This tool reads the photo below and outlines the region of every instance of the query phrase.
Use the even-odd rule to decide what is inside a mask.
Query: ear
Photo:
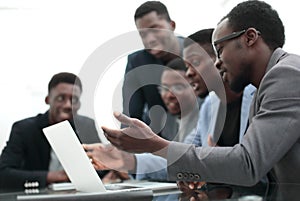
[[[48,106],[49,104],[49,98],[48,94],[45,98],[45,102]]]
[[[176,25],[175,21],[171,20],[170,22],[171,28],[172,26],[172,31],[174,31],[176,27]]]
[[[246,38],[247,42],[246,40],[248,46],[253,46],[251,45],[255,44],[259,37],[260,33],[259,31],[258,31],[254,28],[250,28],[246,31],[245,36],[246,34]]]

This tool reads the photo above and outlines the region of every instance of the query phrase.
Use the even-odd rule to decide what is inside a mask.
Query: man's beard
[[[237,78],[239,79],[233,80],[233,81],[229,83],[230,89],[235,92],[238,93],[242,92],[244,89],[248,84],[248,82],[246,78],[242,76],[241,76],[239,77]]]

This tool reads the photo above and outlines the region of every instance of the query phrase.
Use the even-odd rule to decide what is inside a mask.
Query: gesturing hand
[[[141,153],[148,152],[152,153],[157,151],[161,151],[163,148],[167,148],[169,142],[163,139],[158,136],[152,131],[150,127],[143,122],[139,120],[134,118],[130,118],[123,114],[116,112],[114,114],[115,118],[123,124],[128,126],[127,128],[119,129],[111,129],[103,126],[102,128],[107,139],[115,146],[120,149],[124,150],[128,152]],[[158,153],[159,155],[163,153]]]

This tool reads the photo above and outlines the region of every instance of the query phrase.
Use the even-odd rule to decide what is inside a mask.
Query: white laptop
[[[158,190],[177,189],[176,183],[147,182],[132,182],[110,185],[110,187],[114,187],[119,190],[107,190],[102,182],[84,150],[73,129],[68,121],[64,121],[45,128],[44,127],[43,131],[52,148],[53,149],[67,174],[71,182],[75,187],[76,191],[85,192],[93,193],[91,192],[124,191],[134,191],[151,189],[152,190]]]

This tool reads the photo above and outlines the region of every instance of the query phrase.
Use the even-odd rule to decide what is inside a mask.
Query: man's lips
[[[190,84],[192,87],[194,91],[196,91],[200,88],[199,87],[198,83],[194,82],[190,83]]]
[[[225,69],[221,69],[220,72],[220,74],[223,80],[225,80],[226,72],[226,70]]]

